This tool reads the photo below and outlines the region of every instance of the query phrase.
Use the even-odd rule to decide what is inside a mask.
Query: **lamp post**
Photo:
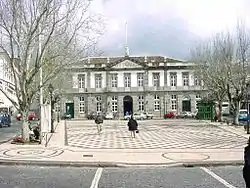
[[[53,96],[52,96],[54,88],[53,88],[52,84],[49,84],[48,89],[50,94],[50,98],[51,110],[51,133],[54,133],[54,129],[53,118]]]
[[[248,102],[249,97],[248,99],[249,91],[249,84],[247,84],[246,100],[247,102],[247,113],[248,111],[247,116],[247,128],[246,126],[247,130],[247,134],[250,134],[250,128],[249,125],[250,123],[249,120],[250,122],[249,117],[250,119],[249,114],[249,108],[248,110],[249,106],[249,100]]]

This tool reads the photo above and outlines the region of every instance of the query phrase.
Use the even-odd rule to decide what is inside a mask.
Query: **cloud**
[[[128,40],[131,55],[164,55],[177,58],[184,59],[188,56],[190,48],[194,47],[194,43],[202,37],[206,37],[215,32],[230,28],[237,22],[237,18],[241,15],[245,18],[249,15],[247,5],[246,7],[247,0],[220,0],[220,2],[213,0],[174,0],[176,1],[168,0],[99,0],[102,13],[107,19],[108,21],[106,32],[99,44],[100,48],[108,55],[123,55],[125,42],[125,20],[128,20]]]

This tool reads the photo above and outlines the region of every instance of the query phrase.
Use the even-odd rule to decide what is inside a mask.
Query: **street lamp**
[[[53,96],[52,96],[54,89],[52,84],[49,84],[48,89],[50,94],[50,98],[51,110],[51,133],[54,133],[53,116]]]

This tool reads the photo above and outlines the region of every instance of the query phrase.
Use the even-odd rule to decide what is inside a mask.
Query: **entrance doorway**
[[[72,119],[73,117],[74,119],[74,103],[66,103],[66,114],[69,115],[70,113]]]
[[[182,103],[182,111],[192,112],[191,111],[191,101],[189,100],[183,100]]]
[[[125,96],[123,99],[123,106],[124,110],[124,114],[125,116],[128,111],[129,114],[133,114],[133,98],[130,96]]]

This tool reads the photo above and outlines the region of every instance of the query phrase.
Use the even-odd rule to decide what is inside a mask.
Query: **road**
[[[242,167],[236,166],[215,167],[203,168],[197,167],[191,168],[171,167],[173,168],[156,167],[148,168],[144,167],[134,168],[87,168],[46,167],[24,166],[0,166],[0,188],[68,188],[70,187],[75,188],[216,188],[244,188],[244,181],[242,178]]]
[[[0,144],[7,141],[13,137],[18,133],[21,133],[21,122],[16,120],[13,118],[12,117],[12,122],[11,127],[6,127],[0,128]]]

